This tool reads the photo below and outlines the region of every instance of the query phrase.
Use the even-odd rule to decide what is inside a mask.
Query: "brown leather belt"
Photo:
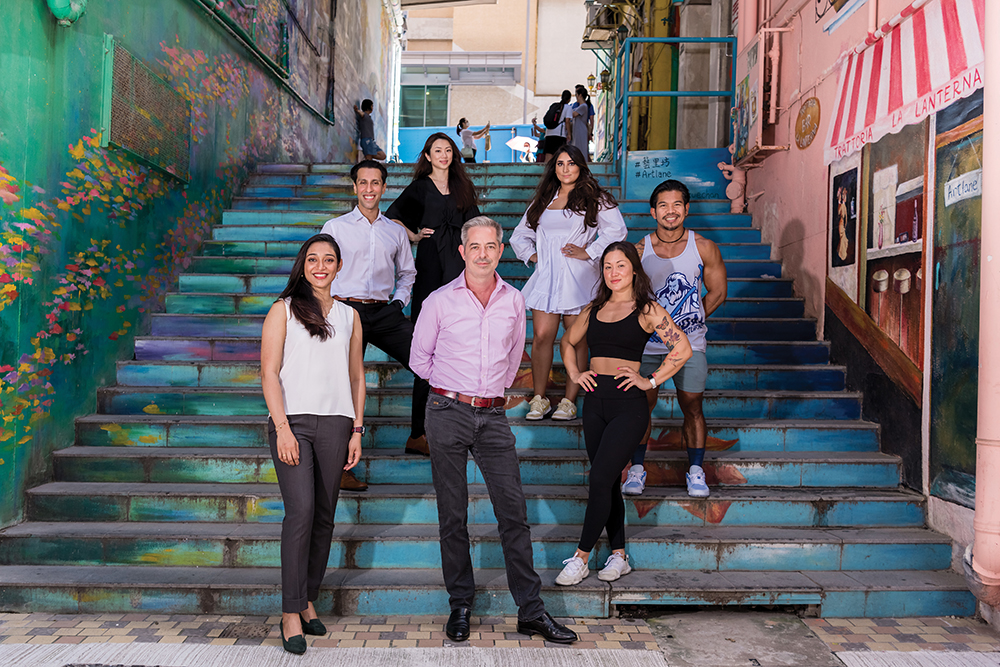
[[[356,303],[367,304],[387,304],[389,300],[367,299],[348,297],[334,296],[334,299],[339,301]]]
[[[506,401],[506,397],[499,397],[491,398],[471,396],[434,387],[430,387],[432,392],[470,405],[477,408],[490,408],[499,407],[505,405]]]

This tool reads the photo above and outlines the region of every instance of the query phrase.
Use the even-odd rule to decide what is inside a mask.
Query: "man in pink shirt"
[[[551,642],[572,643],[578,636],[548,615],[540,598],[541,582],[533,567],[532,547],[514,437],[506,418],[504,393],[514,380],[524,349],[526,329],[525,302],[519,291],[502,280],[495,271],[504,248],[501,225],[483,215],[465,222],[459,249],[467,267],[461,275],[426,298],[415,326],[410,359],[411,370],[431,383],[431,391],[426,410],[426,424],[438,510],[442,568],[452,610],[445,631],[453,641],[468,640],[475,587],[467,525],[468,506],[467,463],[470,450],[484,477],[498,524],[510,591],[518,608],[518,633],[540,635]]]

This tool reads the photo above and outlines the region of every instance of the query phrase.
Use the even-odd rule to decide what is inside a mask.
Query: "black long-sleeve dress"
[[[431,179],[425,176],[414,180],[389,207],[385,214],[388,218],[398,220],[414,233],[425,227],[435,230],[434,234],[419,241],[415,261],[417,273],[412,293],[411,318],[415,322],[423,301],[430,293],[458,277],[466,266],[457,248],[461,245],[461,228],[466,221],[481,214],[476,204],[463,211],[459,211],[452,195],[443,195]]]

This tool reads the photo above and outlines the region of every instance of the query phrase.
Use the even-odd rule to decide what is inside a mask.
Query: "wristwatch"
[[[353,427],[351,432],[360,434],[364,436],[366,432],[365,426],[361,425],[363,426],[357,426]]]
[[[655,372],[648,375],[647,378],[652,384],[652,388],[658,387],[657,386],[657,381],[655,377]]]

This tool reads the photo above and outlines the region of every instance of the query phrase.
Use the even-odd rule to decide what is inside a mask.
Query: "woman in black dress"
[[[461,240],[461,227],[467,220],[480,215],[475,188],[461,163],[458,148],[448,135],[436,132],[427,139],[414,171],[413,180],[387,210],[385,216],[406,227],[412,243],[418,243],[415,262],[417,273],[412,293],[411,318],[415,322],[423,301],[430,293],[458,277],[466,266],[458,251]]]

